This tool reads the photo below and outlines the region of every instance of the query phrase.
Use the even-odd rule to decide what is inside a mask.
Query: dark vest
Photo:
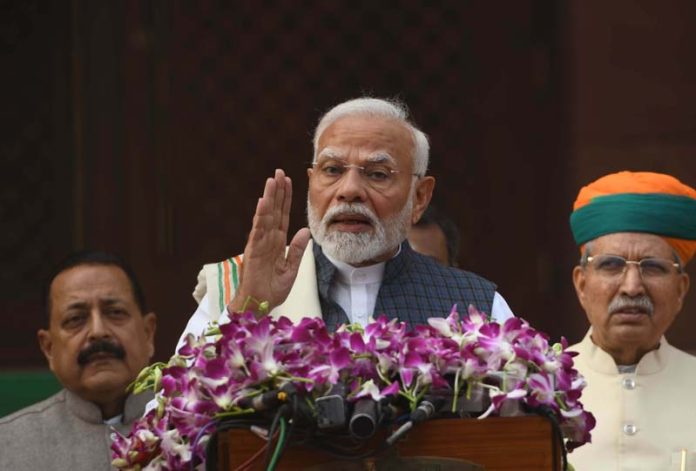
[[[422,255],[413,251],[407,241],[403,241],[399,255],[386,262],[383,279],[378,294],[373,315],[374,319],[384,313],[388,318],[396,318],[412,326],[419,324],[425,324],[430,317],[446,317],[456,303],[459,313],[465,313],[469,305],[473,305],[482,312],[490,315],[496,285],[473,273],[441,265],[430,257]],[[329,289],[337,270],[323,253],[320,246],[316,242],[313,246],[315,259],[319,297],[323,318],[329,330],[334,331],[338,325],[349,322],[347,315],[339,305],[329,298]]]

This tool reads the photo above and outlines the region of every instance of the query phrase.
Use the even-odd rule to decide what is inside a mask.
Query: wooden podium
[[[415,457],[435,457],[465,460],[477,466],[467,467],[463,465],[459,467],[426,466],[407,469],[465,469],[493,471],[550,471],[561,469],[559,443],[554,439],[550,422],[543,417],[532,415],[517,417],[491,417],[483,420],[471,419],[438,419],[425,422],[416,426],[387,452],[406,461]],[[376,457],[359,462],[351,461],[337,461],[336,458],[315,449],[289,446],[285,451],[276,469],[282,471],[316,469],[325,469],[319,465],[327,464],[326,469],[337,471],[344,469],[362,469],[366,470],[383,469],[375,466]],[[236,469],[265,445],[263,440],[247,430],[227,430],[218,435],[218,471],[231,471]],[[264,470],[263,458],[259,458],[246,470]],[[558,461],[554,464],[554,455]],[[340,463],[347,463],[343,468]]]

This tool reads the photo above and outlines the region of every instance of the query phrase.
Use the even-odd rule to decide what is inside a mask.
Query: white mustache
[[[643,295],[635,297],[631,297],[624,295],[618,295],[609,303],[608,310],[609,314],[611,314],[629,309],[635,309],[645,311],[649,315],[653,315],[654,307],[652,300],[647,295]]]
[[[375,226],[379,224],[378,218],[370,209],[363,205],[359,204],[342,203],[328,209],[325,214],[322,220],[322,224],[326,226],[331,222],[340,216],[358,215],[366,217],[371,225]]]

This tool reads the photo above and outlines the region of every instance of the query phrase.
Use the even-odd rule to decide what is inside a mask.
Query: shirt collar
[[[344,262],[335,259],[327,254],[325,254],[327,258],[336,268],[335,281],[349,285],[376,283],[381,282],[383,275],[386,262],[382,262],[367,266],[361,267],[355,267]]]
[[[70,391],[66,390],[66,404],[68,408],[73,414],[86,422],[91,423],[98,424],[103,422],[101,411],[97,405],[89,401],[86,401],[76,394]]]
[[[123,414],[120,414],[116,416],[109,419],[104,420],[103,423],[106,425],[117,425],[122,423]]]
[[[334,262],[330,261],[319,244],[313,242],[312,249],[315,257],[318,291],[322,299],[328,299],[330,286],[334,282],[334,278],[337,272],[337,268]],[[381,284],[387,284],[398,279],[399,275],[405,270],[409,263],[410,256],[413,252],[406,239],[404,240],[393,257],[385,263]]]
[[[66,390],[66,402],[67,406],[72,413],[84,421],[97,424],[104,423],[112,425],[122,423],[126,424],[143,415],[145,405],[154,397],[153,393],[150,391],[135,395],[129,394],[126,399],[123,414],[106,420],[103,419],[100,408],[95,404],[82,398],[76,394]]]
[[[621,373],[613,358],[609,354],[594,343],[591,338],[592,329],[590,328],[580,345],[591,368],[601,373],[608,374],[614,374]],[[663,336],[660,341],[658,348],[644,354],[635,367],[635,373],[645,375],[653,374],[663,370],[668,362],[671,346]]]

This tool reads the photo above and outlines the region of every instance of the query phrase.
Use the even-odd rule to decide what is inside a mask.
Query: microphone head
[[[355,403],[353,413],[349,422],[349,430],[351,435],[357,439],[366,439],[371,437],[376,432],[378,421],[377,422],[378,412],[377,402],[371,399],[361,399]]]
[[[437,396],[432,397],[427,397],[422,400],[415,410],[411,413],[410,420],[415,424],[422,422],[431,418],[438,414],[446,402],[445,398]]]
[[[322,396],[315,401],[318,428],[323,429],[333,429],[341,427],[345,427],[347,418],[347,405],[345,401],[345,398],[339,395],[331,395],[329,396]]]

